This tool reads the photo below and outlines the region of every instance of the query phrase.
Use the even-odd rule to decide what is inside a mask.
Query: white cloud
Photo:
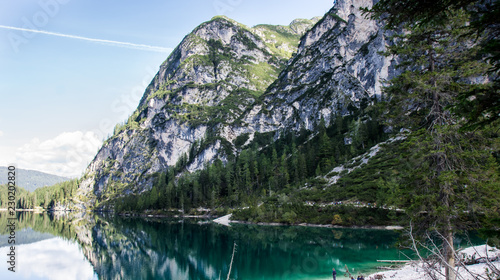
[[[29,143],[24,145],[16,151],[15,156],[18,168],[27,169],[32,169],[63,176],[72,177],[79,177],[97,152],[102,143],[94,132],[85,132],[78,131],[74,132],[65,132],[52,139],[42,141],[37,138],[32,139]]]
[[[4,132],[0,130],[0,137],[3,136]]]
[[[15,278],[8,279],[30,279],[34,278],[39,279],[62,280],[69,279],[85,280],[96,279],[92,265],[84,258],[78,245],[72,242],[63,240],[60,238],[54,238],[30,244],[24,244],[16,247],[17,263],[17,269]],[[0,249],[4,257],[7,253],[7,246]],[[7,269],[6,264],[2,266],[2,271]]]

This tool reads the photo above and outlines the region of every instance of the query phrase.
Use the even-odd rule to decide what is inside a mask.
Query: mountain
[[[382,28],[382,24],[364,18],[359,7],[371,7],[373,1],[337,1],[334,8],[327,13],[319,23],[302,38],[296,55],[290,60],[285,69],[267,91],[264,101],[265,107],[254,106],[253,111],[260,111],[255,117],[250,114],[243,116],[248,123],[256,123],[267,124],[271,126],[270,131],[282,128],[298,130],[302,127],[308,130],[312,130],[322,116],[328,125],[333,114],[338,113],[342,115],[349,114],[349,105],[359,108],[360,104],[364,99],[367,103],[373,96],[381,94],[381,81],[393,77],[395,62],[377,53],[385,49],[387,35]],[[258,125],[255,130],[262,130]]]
[[[238,156],[243,148],[255,143],[262,134],[271,135],[275,141],[287,133],[307,132],[312,137],[318,134],[320,126],[330,126],[336,118],[349,118],[352,127],[342,133],[342,146],[349,146],[358,133],[362,118],[366,121],[370,117],[362,114],[364,109],[380,97],[382,80],[391,78],[396,73],[394,59],[378,54],[386,47],[388,35],[382,29],[382,24],[365,18],[359,8],[373,6],[373,0],[338,0],[333,8],[321,19],[295,20],[288,26],[260,25],[250,28],[225,17],[217,17],[200,25],[184,38],[163,64],[146,90],[136,110],[124,125],[117,126],[112,137],[106,141],[87,169],[79,187],[80,195],[87,197],[89,205],[95,205],[121,195],[141,193],[152,189],[156,174],[176,167],[184,173],[200,170],[218,159],[225,163]]]
[[[41,233],[34,230],[30,228],[23,228],[23,229],[16,231],[16,244],[18,245],[22,245],[34,243],[53,238],[55,238],[55,235],[48,233]],[[0,247],[10,246],[9,245],[8,240],[10,239],[7,238],[11,235],[4,234],[0,234]]]
[[[59,176],[37,171],[33,170],[29,170],[16,168],[16,184],[21,187],[31,192],[38,188],[46,186],[51,186],[58,183],[70,180],[69,178]],[[7,184],[7,176],[2,176],[0,179],[0,185]],[[7,167],[0,167],[0,169],[7,170]]]

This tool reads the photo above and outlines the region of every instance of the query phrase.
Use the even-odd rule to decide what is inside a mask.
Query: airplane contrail
[[[130,48],[143,50],[160,52],[167,53],[171,52],[172,50],[171,48],[167,48],[161,47],[142,44],[137,44],[133,43],[116,41],[110,40],[90,38],[81,36],[65,34],[47,31],[42,30],[22,28],[2,25],[0,25],[0,28],[12,30],[23,31],[43,34],[74,39],[106,44],[117,45],[117,46]]]

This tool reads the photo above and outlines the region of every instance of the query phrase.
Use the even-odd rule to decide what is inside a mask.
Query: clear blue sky
[[[135,1],[129,0],[21,0],[21,1],[0,1],[0,50],[0,166],[15,162],[19,168],[31,169],[74,177],[79,176],[85,167],[92,159],[100,142],[110,134],[115,124],[124,121],[135,108],[145,88],[169,53],[181,40],[199,24],[221,13],[248,26],[264,23],[288,25],[294,18],[310,18],[322,15],[332,7],[334,1],[318,0],[299,1],[295,0],[190,0],[184,1],[162,0]],[[164,48],[163,53],[148,47],[131,48],[115,43],[96,42],[89,39],[109,40]],[[34,29],[74,36],[89,38],[85,40],[17,30],[11,28]]]

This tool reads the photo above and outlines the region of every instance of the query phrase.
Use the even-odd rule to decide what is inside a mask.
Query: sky
[[[89,261],[83,257],[82,250],[76,242],[65,240],[59,237],[56,237],[32,243],[16,245],[16,253],[19,257],[15,274],[8,270],[9,264],[3,262],[0,266],[0,279],[23,280],[61,280],[74,279],[83,280],[87,279],[91,280],[98,279],[98,277]],[[0,255],[7,255],[10,251],[8,246],[0,248]]]
[[[324,15],[333,5],[333,1],[319,0],[176,0],[104,0],[0,0],[0,166],[15,165],[19,168],[36,170],[53,174],[75,178],[81,176],[99,149],[103,141],[111,135],[115,125],[125,121],[137,106],[145,89],[169,54],[195,27],[217,15],[225,15],[248,26],[260,24],[276,24],[287,25],[295,18],[310,18]]]

